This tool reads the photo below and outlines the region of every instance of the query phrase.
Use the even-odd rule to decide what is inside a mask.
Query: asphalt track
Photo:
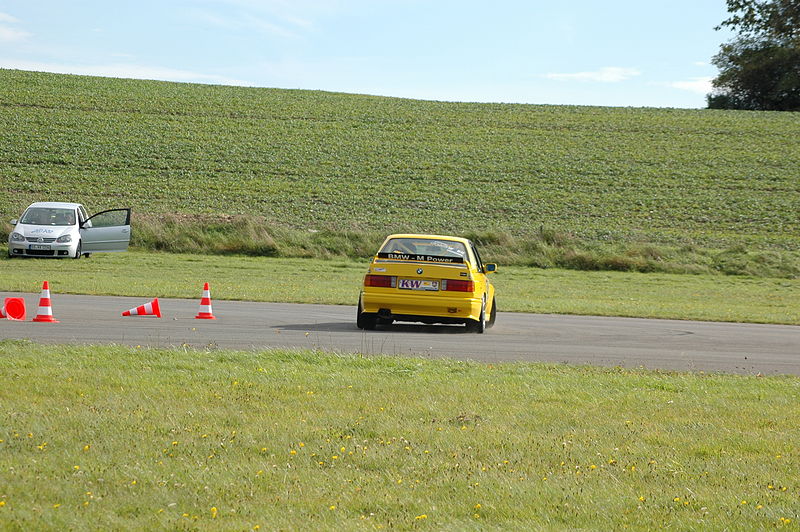
[[[106,344],[159,347],[188,345],[194,348],[257,350],[272,348],[309,348],[337,352],[455,358],[491,362],[529,361],[634,368],[750,374],[800,374],[800,326],[741,324],[601,317],[498,313],[497,324],[482,335],[465,332],[462,326],[428,326],[412,324],[396,324],[373,331],[361,331],[355,327],[355,307],[320,305],[264,303],[212,300],[215,321],[194,319],[199,310],[199,300],[159,299],[162,317],[121,317],[122,312],[148,302],[146,298],[67,295],[51,294],[53,315],[61,323],[38,323],[29,321],[37,312],[39,294],[0,293],[0,301],[6,297],[24,297],[28,314],[26,322],[0,320],[0,339],[30,339],[41,343]]]

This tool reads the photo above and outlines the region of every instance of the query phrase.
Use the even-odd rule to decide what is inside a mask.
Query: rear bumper
[[[363,312],[379,314],[383,317],[390,316],[397,321],[419,321],[431,323],[463,323],[466,319],[479,320],[482,304],[482,298],[458,297],[447,297],[429,294],[416,295],[412,293],[405,294],[365,292],[361,296],[362,308]]]

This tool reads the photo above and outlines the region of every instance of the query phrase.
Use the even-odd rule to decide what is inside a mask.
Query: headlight
[[[17,232],[12,232],[11,237],[11,241],[14,242],[24,242],[25,240],[24,236],[21,234]]]
[[[64,243],[71,242],[72,238],[70,234],[66,234],[61,236],[57,238],[56,242],[60,243]]]

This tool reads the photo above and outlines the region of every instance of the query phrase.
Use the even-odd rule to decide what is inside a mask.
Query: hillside
[[[457,233],[484,231],[523,236],[539,232],[542,227],[573,234],[592,242],[623,241],[722,248],[742,244],[754,249],[800,249],[800,115],[794,113],[447,103],[307,91],[197,85],[0,70],[0,220],[15,217],[30,201],[52,199],[81,201],[92,211],[115,206],[132,206],[138,214],[180,213],[194,216],[247,214],[264,217],[269,224],[291,228],[385,232],[393,230]]]

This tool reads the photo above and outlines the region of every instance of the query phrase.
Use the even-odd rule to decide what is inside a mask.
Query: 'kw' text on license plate
[[[430,291],[439,291],[439,281],[432,280],[410,279],[399,279],[399,289],[404,289]]]

